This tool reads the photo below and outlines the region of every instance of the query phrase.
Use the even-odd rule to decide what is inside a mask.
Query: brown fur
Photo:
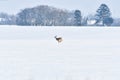
[[[58,42],[59,43],[63,41],[62,38],[63,37],[59,37],[55,36],[55,38]]]

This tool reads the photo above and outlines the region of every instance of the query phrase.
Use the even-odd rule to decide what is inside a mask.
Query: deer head
[[[58,42],[59,43],[63,41],[62,38],[63,37],[58,37],[56,36],[54,37]]]

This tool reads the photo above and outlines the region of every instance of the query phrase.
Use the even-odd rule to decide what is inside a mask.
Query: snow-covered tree
[[[0,25],[15,25],[16,23],[16,16],[14,15],[10,15],[6,13],[0,13]]]
[[[101,25],[105,25],[106,24],[105,22],[106,22],[105,20],[107,20],[107,22],[110,22],[109,24],[111,24],[112,23],[112,21],[109,21],[109,19],[111,19],[110,17],[111,17],[111,13],[110,10],[106,4],[102,4],[100,6],[96,12],[97,12],[95,16],[95,18],[97,21],[96,24],[99,24],[100,22],[102,23]],[[107,24],[108,24],[108,23]]]
[[[120,18],[114,18],[114,23],[113,21],[112,26],[120,26]]]
[[[79,10],[75,10],[74,15],[75,15],[74,19],[75,17],[75,26],[81,26],[81,18],[82,20],[81,15],[81,11]]]
[[[103,23],[108,26],[110,26],[113,22],[113,18],[109,17],[108,18],[104,18]]]
[[[71,24],[70,17],[71,17],[69,12],[66,10],[59,9],[52,7],[44,5],[42,5],[35,7],[31,8],[27,8],[23,10],[19,13],[18,12],[17,19],[17,24],[20,25],[30,25],[45,26],[70,26],[69,23]]]

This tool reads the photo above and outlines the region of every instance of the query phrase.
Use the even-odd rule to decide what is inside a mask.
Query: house
[[[89,19],[87,20],[87,24],[88,26],[92,26],[96,25],[95,22],[96,24],[96,20],[94,19]]]

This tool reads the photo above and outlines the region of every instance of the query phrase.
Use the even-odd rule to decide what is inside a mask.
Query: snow
[[[96,21],[97,20],[88,20],[87,23],[87,25],[92,25],[90,26],[95,25]]]
[[[32,27],[26,26],[0,26],[0,76],[0,80],[119,80],[120,78],[120,47],[120,35],[119,37],[120,32],[120,28],[118,27],[40,27],[30,26]],[[63,37],[63,42],[61,43],[57,43],[57,42],[54,38],[55,34],[56,35]]]

